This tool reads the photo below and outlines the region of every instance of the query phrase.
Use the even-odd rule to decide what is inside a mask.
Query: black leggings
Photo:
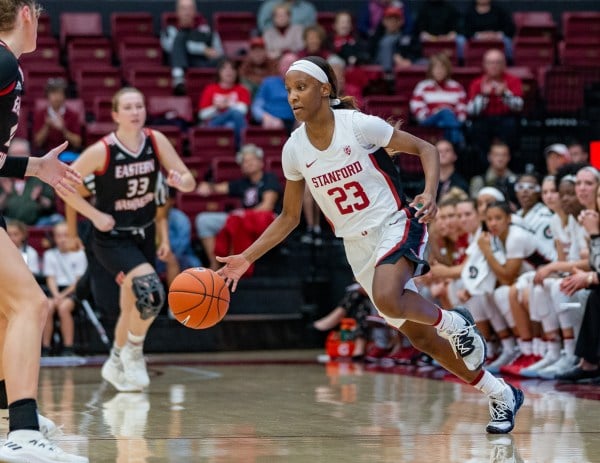
[[[579,335],[576,344],[575,354],[590,363],[595,364],[600,363],[600,285],[592,287],[585,306],[585,310]]]

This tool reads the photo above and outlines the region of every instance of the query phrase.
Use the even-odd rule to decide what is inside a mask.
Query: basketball
[[[169,288],[168,300],[171,311],[175,318],[186,327],[194,329],[203,329],[211,327],[223,319],[229,307],[230,293],[224,279],[214,271],[200,267],[187,269],[176,276]]]

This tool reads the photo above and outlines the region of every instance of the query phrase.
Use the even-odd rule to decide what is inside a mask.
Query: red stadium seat
[[[96,96],[93,98],[92,109],[92,114],[95,122],[112,122],[112,96]]]
[[[513,58],[515,65],[522,66],[528,66],[533,69],[545,66],[550,66],[554,64],[555,60],[555,46],[553,41],[545,37],[522,37],[518,36],[513,43]]]
[[[36,49],[33,53],[22,54],[20,58],[20,62],[23,67],[43,66],[52,65],[58,65],[60,61],[60,48],[57,39],[48,36],[38,37]]]
[[[219,35],[222,41],[248,41],[253,35],[257,27],[256,22],[256,14],[249,12],[215,12],[213,15],[213,25],[215,30]]]
[[[266,159],[265,166],[265,171],[273,173],[277,176],[281,185],[284,186],[286,181],[283,171],[281,157],[270,157]]]
[[[183,156],[183,150],[184,136],[179,127],[172,125],[152,125],[148,127],[161,132],[170,142],[179,156]]]
[[[455,40],[441,40],[439,41],[428,41],[422,42],[422,53],[424,57],[429,57],[435,54],[443,53],[447,55],[450,60],[454,65],[458,65],[457,48]]]
[[[117,55],[122,68],[147,66],[150,67],[159,67],[163,65],[163,52],[158,38],[148,36],[144,37],[128,37],[119,41],[117,49]]]
[[[366,113],[381,117],[386,120],[391,119],[394,123],[398,120],[407,120],[409,115],[408,108],[408,97],[397,95],[378,96],[380,95],[373,95],[364,98],[364,107]]]
[[[184,163],[198,182],[206,180],[209,173],[210,165],[210,160],[205,158],[191,157],[185,157],[187,158],[182,158]]]
[[[317,23],[325,30],[327,34],[333,33],[333,27],[335,20],[336,12],[332,11],[318,11],[317,14]]]
[[[192,157],[196,157],[212,159],[216,156],[224,156],[233,159],[235,154],[235,146],[233,129],[227,128],[197,127],[191,128],[188,134],[190,153]]]
[[[516,29],[515,37],[519,38],[526,37],[536,37],[554,40],[557,34],[557,25],[549,11],[532,11],[528,12],[520,11],[513,13],[513,19]]]
[[[190,97],[186,96],[149,96],[147,99],[147,113],[152,118],[177,119],[181,119],[191,124],[194,120],[194,114]]]
[[[76,37],[102,37],[103,35],[101,14],[96,12],[82,13],[70,13],[64,12],[60,14],[60,43],[62,47],[66,47],[67,42]]]
[[[215,182],[221,182],[235,180],[242,177],[240,166],[236,161],[234,157],[224,156],[226,157],[218,156],[212,158],[211,165],[213,177]]]
[[[95,67],[93,68],[80,68],[76,71],[75,80],[79,97],[84,100],[86,107],[92,107],[95,97],[99,96],[112,97],[122,86],[121,76],[119,70],[113,67]]]
[[[85,141],[84,145],[88,146],[96,142],[117,128],[116,124],[112,122],[92,122],[85,125]]]
[[[186,83],[187,93],[192,99],[192,103],[195,110],[198,110],[200,96],[203,91],[205,86],[216,81],[216,72],[214,69],[204,68],[192,68],[187,70],[186,75]]]
[[[546,111],[550,114],[575,114],[582,109],[584,100],[584,90],[585,86],[594,82],[600,81],[600,68],[579,68],[561,67],[557,66],[550,69],[546,72],[544,83],[543,96],[546,103]]]
[[[244,143],[252,143],[263,149],[266,158],[269,157],[275,157],[280,158],[283,147],[288,138],[288,135],[285,129],[265,129],[261,127],[251,127],[246,128],[244,135]]]
[[[584,40],[571,42],[567,41],[560,43],[559,48],[559,55],[561,64],[565,66],[590,67],[600,67],[600,39],[595,38],[586,43]]]
[[[426,66],[411,66],[395,70],[395,93],[406,98],[410,98],[417,83],[426,78]]]
[[[110,14],[111,30],[111,35],[115,41],[130,37],[154,37],[154,32],[153,17],[151,13],[147,12],[114,12]]]
[[[201,212],[222,212],[239,207],[239,200],[230,197],[226,195],[218,195],[202,196],[196,193],[185,193],[177,192],[176,201],[176,207],[187,215],[193,222],[197,214]]]
[[[28,100],[22,100],[21,102],[19,114],[19,122],[15,133],[15,137],[20,138],[27,140],[31,140],[32,119],[31,114],[31,108]]]
[[[594,38],[600,37],[600,12],[596,11],[562,12],[562,34],[566,41],[579,38],[586,40]]]
[[[224,54],[229,58],[237,61],[241,61],[249,49],[249,40],[248,39],[244,40],[223,40],[222,45],[224,50]]]
[[[468,95],[469,87],[472,81],[477,78],[482,74],[482,68],[473,66],[475,67],[457,67],[453,68],[452,78],[461,84],[465,89]]]
[[[521,66],[507,68],[507,72],[519,78],[522,83],[524,105],[523,112],[526,115],[530,115],[537,109],[538,97],[538,88],[536,75],[532,71],[531,67]]]
[[[38,40],[43,37],[53,37],[51,24],[51,20],[50,16],[46,13],[42,13],[38,19],[38,29],[37,27]]]
[[[26,92],[22,99],[32,102],[39,98],[44,98],[46,84],[49,78],[67,78],[66,70],[62,66],[56,65],[47,65],[43,67],[36,66],[23,68]]]
[[[171,68],[166,66],[157,66],[153,67],[137,67],[123,70],[127,73],[124,77],[127,82],[141,91],[145,95],[167,96],[171,96],[173,92],[171,81]]]
[[[477,40],[471,39],[465,44],[464,57],[464,66],[481,66],[483,57],[486,52],[491,49],[498,49],[504,52],[504,44],[502,40]]]
[[[112,65],[112,50],[111,45],[108,39],[101,37],[96,38],[74,38],[67,44],[67,60],[69,73],[72,80],[74,80],[78,70],[82,68],[109,67]]]

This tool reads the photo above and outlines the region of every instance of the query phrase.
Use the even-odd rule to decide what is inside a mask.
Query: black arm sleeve
[[[24,178],[29,158],[27,157],[18,157],[8,156],[5,161],[3,165],[0,169],[0,177],[20,178]]]

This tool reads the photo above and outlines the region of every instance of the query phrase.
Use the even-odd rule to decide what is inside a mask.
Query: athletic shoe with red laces
[[[365,361],[374,363],[387,356],[390,352],[390,348],[383,348],[376,345],[372,343],[366,350],[364,357]]]
[[[506,375],[520,376],[520,371],[528,367],[541,360],[541,357],[532,354],[528,355],[521,354],[520,356],[515,359],[512,363],[500,367],[500,373]]]
[[[410,365],[414,364],[417,358],[421,353],[420,351],[411,346],[407,346],[398,350],[385,358],[393,360],[395,364],[402,365]]]

